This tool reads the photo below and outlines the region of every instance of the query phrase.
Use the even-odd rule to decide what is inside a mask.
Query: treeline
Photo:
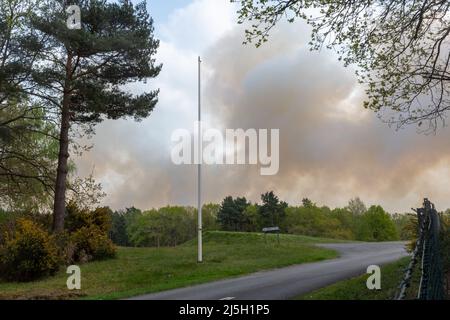
[[[110,233],[110,237],[115,244],[122,246],[153,247],[168,246],[175,246],[194,238],[197,232],[197,209],[193,207],[171,206],[144,211],[133,208],[112,212],[112,227]],[[220,230],[217,220],[217,216],[219,209],[219,205],[213,204],[208,204],[203,206],[203,226],[205,230]]]
[[[204,230],[213,230],[251,232],[261,232],[262,228],[276,226],[280,227],[282,233],[287,233],[346,240],[377,241],[408,240],[414,236],[414,230],[411,226],[411,216],[402,214],[389,215],[381,206],[373,205],[367,209],[364,203],[358,198],[350,200],[346,207],[331,209],[326,206],[319,206],[306,198],[302,200],[302,206],[291,206],[281,200],[272,192],[268,192],[261,195],[261,203],[252,203],[244,197],[226,197],[221,204],[206,204],[202,208]],[[171,206],[162,208],[144,211],[134,208],[112,212],[112,225],[110,236],[114,243],[123,246],[175,246],[196,237],[197,231],[197,209],[193,207]]]

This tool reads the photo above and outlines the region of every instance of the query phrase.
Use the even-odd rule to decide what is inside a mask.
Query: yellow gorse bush
[[[37,224],[30,220],[22,218],[16,221],[16,226],[13,232],[6,234],[4,244],[0,249],[0,269],[2,277],[9,280],[22,281],[30,281],[48,275],[52,275],[58,270],[59,260],[58,249],[55,243],[53,236],[50,235]]]

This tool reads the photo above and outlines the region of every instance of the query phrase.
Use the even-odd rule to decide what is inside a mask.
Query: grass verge
[[[410,257],[406,257],[395,262],[381,266],[381,290],[371,290],[367,289],[366,282],[370,275],[368,274],[360,276],[347,280],[341,281],[337,283],[312,292],[295,298],[298,300],[390,300],[395,296],[398,287],[404,274],[404,271],[409,262]]]
[[[81,279],[82,291],[68,291],[66,285],[67,275],[63,269],[56,276],[38,281],[27,283],[20,283],[0,282],[0,299],[113,299],[122,298],[207,282],[214,280],[246,274],[253,272],[309,262],[319,261],[336,257],[336,251],[323,248],[315,247],[313,243],[337,242],[334,240],[292,235],[280,235],[280,244],[276,239],[276,235],[266,235],[253,233],[208,232],[204,233],[204,262],[200,264],[196,263],[196,241],[190,241],[180,246],[173,248],[118,248],[118,257],[115,259],[93,262],[81,265]]]

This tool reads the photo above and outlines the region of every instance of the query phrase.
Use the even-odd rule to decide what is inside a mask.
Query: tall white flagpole
[[[202,152],[202,146],[201,123],[201,59],[199,55],[198,60],[198,162],[198,221],[198,261],[199,263],[203,261],[202,250],[202,213],[201,192],[201,174]]]

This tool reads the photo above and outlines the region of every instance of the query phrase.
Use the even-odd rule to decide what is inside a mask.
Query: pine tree
[[[29,96],[45,104],[48,114],[53,115],[59,120],[59,150],[55,189],[53,228],[55,232],[63,231],[70,141],[72,129],[82,126],[92,131],[93,126],[105,119],[117,119],[125,117],[133,117],[136,121],[149,116],[157,101],[158,89],[135,96],[124,89],[124,85],[134,82],[156,77],[160,73],[161,65],[155,65],[154,56],[159,45],[153,34],[153,21],[147,11],[145,2],[134,5],[124,0],[109,3],[105,0],[75,0],[70,3],[81,7],[81,29],[69,29],[67,25],[66,1],[60,0],[37,1],[39,6],[30,17],[28,31],[32,39],[38,39],[36,45],[22,48],[36,58],[30,67],[32,76],[27,87],[21,89]]]
[[[275,192],[271,191],[261,195],[261,199],[263,203],[259,208],[259,212],[261,221],[263,226],[266,227],[280,226],[284,220],[286,215],[285,210],[288,206],[287,202],[280,201],[278,197],[273,193]]]

